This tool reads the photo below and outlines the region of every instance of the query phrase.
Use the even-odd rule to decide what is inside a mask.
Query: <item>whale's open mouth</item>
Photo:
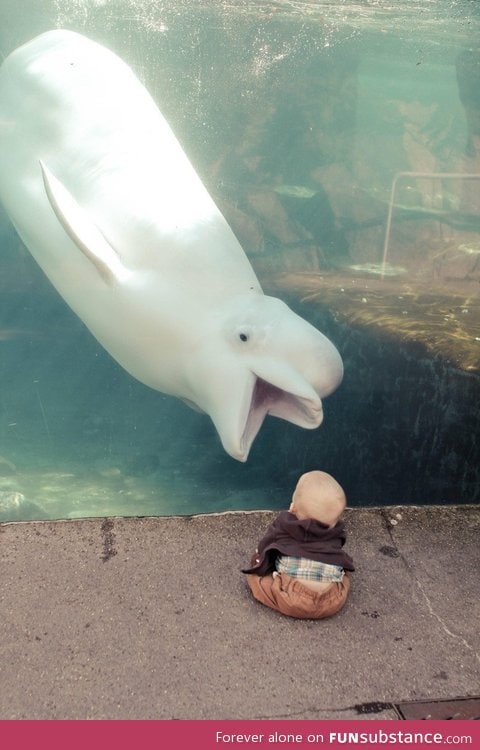
[[[255,380],[243,431],[240,442],[240,451],[239,460],[246,461],[251,447],[267,415],[275,416],[307,429],[313,429],[319,426],[323,420],[322,402],[316,393],[311,388],[311,395],[307,396],[297,395],[268,382],[257,376]]]

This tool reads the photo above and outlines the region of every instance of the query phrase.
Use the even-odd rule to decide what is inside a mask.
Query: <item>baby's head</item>
[[[302,475],[297,483],[289,510],[295,514],[299,520],[315,519],[329,526],[335,526],[346,505],[346,498],[343,489],[331,475],[321,471],[312,471]]]

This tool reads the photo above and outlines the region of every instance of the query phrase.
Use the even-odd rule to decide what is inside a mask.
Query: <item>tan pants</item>
[[[300,581],[283,573],[275,575],[271,574],[263,576],[252,574],[247,575],[247,581],[253,595],[259,602],[285,615],[303,619],[320,619],[332,616],[342,608],[346,601],[350,587],[350,582],[347,572],[341,582],[335,582],[325,591],[320,593],[312,590],[303,585]]]

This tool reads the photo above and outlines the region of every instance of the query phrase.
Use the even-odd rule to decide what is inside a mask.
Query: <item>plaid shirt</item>
[[[315,580],[341,582],[345,573],[341,566],[328,564],[301,557],[296,557],[284,555],[279,555],[276,560],[275,566],[277,571],[288,575],[295,578],[301,578],[309,580]]]

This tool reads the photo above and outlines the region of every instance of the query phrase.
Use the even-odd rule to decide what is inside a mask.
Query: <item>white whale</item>
[[[227,453],[244,462],[267,413],[306,428],[315,428],[323,421],[322,400],[340,384],[344,372],[340,355],[328,339],[277,299],[265,295],[243,250],[190,163],[150,95],[123,61],[103,46],[71,31],[57,30],[43,34],[14,51],[0,67],[0,198],[21,238],[54,286],[101,344],[131,375],[150,387],[180,398],[211,417]]]

